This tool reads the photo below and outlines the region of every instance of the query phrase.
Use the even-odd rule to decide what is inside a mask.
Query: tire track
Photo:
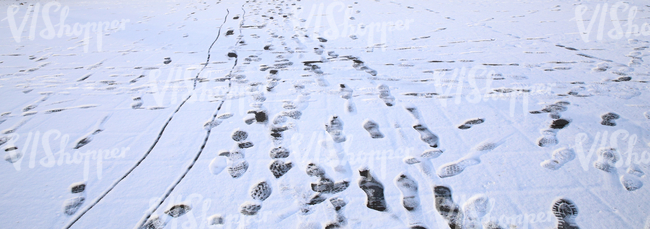
[[[148,156],[153,150],[159,141],[168,125],[172,121],[174,116],[182,107],[192,96],[191,91],[188,96],[184,99],[172,114],[162,128],[154,142],[140,160],[119,179],[112,184],[110,188],[100,195],[92,204],[87,207],[63,228],[67,229],[71,228],[75,223],[97,204],[109,193],[122,181],[134,171]],[[197,74],[194,80],[194,84],[192,92],[196,89],[196,83],[201,72],[206,68],[209,63],[210,57],[210,53],[211,49],[216,42],[219,38],[221,33],[221,28],[225,23],[230,12],[227,9],[227,13],[224,20],[219,28],[217,36],[210,46],[208,50],[208,54],[206,63]],[[223,103],[223,100],[218,109],[218,111]],[[205,141],[201,149],[202,150],[205,145]],[[184,177],[187,172],[182,176]],[[230,82],[228,87],[230,88]],[[228,94],[230,92],[229,88]],[[206,139],[207,142],[207,136]]]

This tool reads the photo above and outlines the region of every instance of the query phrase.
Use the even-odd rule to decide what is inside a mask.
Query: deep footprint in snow
[[[240,205],[240,213],[244,215],[256,215],[262,207],[262,202],[266,200],[272,193],[271,186],[265,181],[261,181],[256,184],[251,188],[250,193],[251,198],[255,201],[248,201]]]
[[[271,149],[270,153],[270,157],[273,159],[285,158],[289,157],[290,153],[290,152],[288,149],[284,148],[281,146]]]
[[[366,120],[363,124],[363,128],[370,134],[371,138],[375,139],[379,138],[383,138],[385,136],[379,131],[379,127],[377,123],[371,120]]]
[[[401,192],[402,196],[402,205],[407,212],[408,224],[409,228],[425,228],[423,220],[420,209],[421,209],[418,191],[418,186],[415,180],[414,180],[403,173],[397,176],[395,180],[395,184]]]
[[[566,119],[554,119],[551,124],[550,127],[552,129],[562,129],[566,127],[570,122],[570,120]]]
[[[566,107],[571,104],[570,103],[566,101],[558,101],[553,104],[546,105],[542,110],[538,111],[530,111],[531,114],[535,114],[548,113],[550,118],[554,119],[558,119],[562,117],[561,116],[560,113],[565,111],[569,108]]]
[[[483,118],[475,118],[477,119],[472,119],[465,121],[465,123],[457,127],[460,129],[468,129],[475,125],[481,124],[485,121],[484,120]]]
[[[608,126],[616,126],[615,120],[619,119],[620,117],[618,114],[609,112],[611,113],[608,113],[604,114],[600,117],[602,118],[601,125]]]
[[[272,194],[272,190],[270,185],[266,181],[263,181],[259,182],[251,188],[250,194],[252,199],[260,201],[264,201]]]
[[[416,182],[405,174],[401,174],[396,178],[395,183],[402,195],[402,204],[404,208],[408,211],[414,211],[420,208],[420,204],[418,192],[418,186]]]
[[[237,149],[239,150],[229,151],[223,151],[218,154],[218,156],[225,156],[227,159],[227,165],[226,169],[230,175],[234,178],[238,178],[242,176],[247,170],[249,166],[248,162],[244,159],[244,153],[241,151],[244,149]]]
[[[435,186],[434,189],[435,203],[435,207],[438,212],[447,222],[449,226],[453,229],[462,228],[461,225],[463,217],[459,207],[455,202],[454,204],[452,197],[452,193],[449,187],[445,186]]]
[[[431,147],[433,148],[437,148],[438,146],[439,141],[438,136],[431,132],[427,127],[422,124],[417,124],[412,127],[420,134],[420,139]]]
[[[388,206],[384,197],[384,188],[382,184],[373,176],[367,168],[363,168],[359,170],[360,178],[358,183],[360,188],[365,192],[367,197],[366,200],[366,206],[370,209],[382,212],[387,210]]]
[[[552,170],[556,170],[558,169],[568,162],[574,159],[575,159],[575,153],[573,149],[567,148],[562,148],[555,150],[552,154],[552,159],[543,161],[540,165],[545,168]]]
[[[274,176],[274,177],[279,178],[281,177],[289,171],[293,166],[292,162],[285,162],[281,160],[275,160],[270,164],[269,168],[270,170]]]
[[[577,206],[571,201],[567,199],[561,198],[554,201],[553,205],[551,209],[558,221],[557,229],[579,229],[575,221],[576,216],[577,218],[578,211]]]
[[[236,130],[232,133],[231,138],[236,142],[241,142],[247,139],[248,137],[248,133],[245,131],[240,130]]]

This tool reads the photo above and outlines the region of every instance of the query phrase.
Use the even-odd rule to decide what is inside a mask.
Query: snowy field
[[[0,228],[452,228],[456,229],[537,228],[650,228],[650,86],[650,65],[644,61],[650,53],[650,3],[646,1],[562,0],[534,1],[496,0],[375,0],[303,1],[166,0],[30,1],[0,0],[0,147],[5,155],[0,167]]]

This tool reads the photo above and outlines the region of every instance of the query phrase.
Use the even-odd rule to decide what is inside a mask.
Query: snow
[[[648,83],[650,68],[644,61],[650,45],[650,9],[645,2],[553,1],[417,1],[413,0],[265,1],[71,1],[2,1],[0,13],[0,148],[7,153],[0,169],[2,175],[0,222],[7,228],[137,228],[149,222],[163,228],[324,228],[336,221],[341,228],[447,228],[456,221],[461,228],[549,228],[571,225],[586,228],[647,228],[649,213],[650,132]],[[367,199],[382,191],[386,208],[368,207]],[[262,206],[254,216],[240,213],[244,204]],[[346,187],[341,190],[312,191],[312,185]],[[270,157],[271,150],[281,145],[290,155]],[[268,168],[273,164],[283,170],[279,179]],[[570,122],[562,128],[552,124],[560,118]],[[317,175],[307,175],[307,167],[323,171]],[[231,136],[238,130],[248,133],[246,138]],[[359,172],[368,169],[370,178],[363,178]],[[625,35],[637,27],[639,33]],[[98,22],[104,30],[97,32]]]

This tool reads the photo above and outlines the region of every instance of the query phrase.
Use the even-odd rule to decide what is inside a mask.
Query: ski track
[[[191,92],[179,105],[171,115],[159,133],[154,142],[141,159],[118,180],[112,184],[110,188],[101,194],[92,204],[87,207],[70,222],[65,228],[68,229],[74,225],[79,219],[97,204],[112,190],[123,180],[140,165],[142,161],[144,161],[154,148],[164,133],[167,126],[172,120],[174,116],[191,97]],[[208,139],[210,133],[209,129],[202,146],[193,162],[181,177],[176,181],[153,211],[147,215],[141,223],[135,228],[139,228],[162,203],[173,190],[173,189],[182,179],[192,167],[200,155]],[[196,80],[209,63],[210,57],[210,51],[212,47],[218,40],[221,32],[221,27],[220,25],[217,36],[208,49],[208,54],[206,63],[199,73],[195,77],[193,89],[196,89]],[[226,24],[225,23],[229,14],[228,8],[227,13],[222,24]],[[222,106],[224,101],[222,101],[217,110],[218,111]],[[217,114],[215,111],[212,121],[216,118]],[[231,84],[229,82],[229,89]],[[237,61],[235,61],[236,66]]]
[[[194,165],[201,155],[209,139],[212,128],[206,129],[206,135],[202,144],[200,148],[195,157],[188,167],[178,179],[172,183],[172,184],[167,190],[156,206],[153,208],[143,217],[135,228],[141,228],[147,221],[150,217],[163,203],[166,200],[176,187],[185,177],[194,166]],[[234,63],[230,70],[229,75],[228,91],[227,91],[225,96],[229,95],[232,88],[232,83],[231,81],[232,73],[238,62],[239,57],[238,55],[235,59]],[[220,25],[219,30],[217,37],[214,41],[210,46],[208,50],[208,57],[206,61],[206,65],[201,69],[203,70],[208,65],[210,58],[210,52],[213,46],[217,41],[221,33],[221,27]],[[215,120],[225,101],[225,97],[219,104],[217,108],[212,117],[211,122]],[[241,35],[241,27],[245,20],[245,16],[246,12],[243,7],[247,4],[245,2],[241,8],[244,13],[239,27]],[[226,9],[227,13],[225,17],[222,26],[226,22],[230,12],[228,9]],[[235,44],[239,43],[242,37],[240,37]],[[194,83],[194,88],[196,88],[196,79]],[[197,79],[200,74],[200,71],[196,77]]]
[[[622,224],[619,227],[635,228],[640,212],[635,215],[628,214],[636,208],[620,209],[633,201],[624,199],[629,192],[623,190],[617,177],[626,173],[627,166],[613,169],[618,172],[613,182],[622,191],[611,190],[612,188],[601,184],[603,177],[611,175],[593,167],[594,158],[599,158],[597,151],[588,160],[589,171],[582,171],[581,161],[575,159],[557,170],[550,172],[538,165],[541,161],[535,162],[536,168],[524,172],[542,170],[550,176],[561,177],[565,181],[568,180],[574,185],[567,187],[563,186],[561,188],[549,184],[532,184],[534,188],[526,188],[526,185],[532,185],[523,179],[538,179],[539,174],[504,174],[503,169],[493,164],[495,160],[504,158],[503,163],[519,163],[521,154],[530,154],[526,162],[545,156],[545,161],[554,150],[566,146],[573,147],[575,138],[565,136],[569,133],[586,133],[592,142],[586,141],[584,146],[589,154],[591,143],[602,146],[606,143],[593,138],[600,137],[602,131],[630,130],[630,134],[643,134],[645,126],[641,123],[648,120],[636,120],[639,115],[626,112],[634,109],[625,106],[643,102],[648,93],[642,89],[633,91],[640,87],[638,81],[647,79],[647,72],[645,76],[631,66],[635,60],[640,63],[634,67],[642,70],[647,70],[647,64],[642,64],[642,57],[647,56],[647,43],[642,36],[641,41],[632,44],[632,39],[615,43],[614,48],[630,50],[630,54],[624,56],[633,58],[629,64],[631,72],[626,72],[628,65],[621,61],[622,56],[611,56],[611,52],[598,52],[606,49],[597,49],[603,47],[603,43],[578,43],[566,38],[570,33],[560,31],[549,34],[527,34],[528,30],[513,30],[503,24],[519,22],[518,20],[527,20],[531,22],[539,22],[538,16],[548,20],[549,12],[560,9],[560,5],[550,7],[546,4],[544,8],[526,11],[517,9],[516,12],[498,11],[490,18],[477,18],[478,17],[458,18],[452,13],[461,13],[465,11],[437,12],[428,8],[422,2],[354,2],[354,4],[346,5],[348,2],[344,3],[343,11],[349,8],[352,11],[359,10],[351,15],[364,20],[365,13],[373,11],[363,7],[370,5],[380,12],[382,7],[428,14],[431,18],[442,21],[429,28],[417,28],[418,32],[409,31],[413,38],[410,41],[389,41],[388,44],[357,43],[351,47],[339,47],[340,44],[334,38],[329,41],[314,34],[308,33],[308,29],[314,29],[308,24],[303,28],[302,23],[300,25],[292,24],[292,21],[316,12],[314,8],[318,8],[318,4],[300,4],[306,8],[302,15],[284,14],[289,7],[286,7],[292,1],[268,4],[256,1],[247,1],[241,5],[242,14],[235,17],[241,17],[238,27],[239,33],[229,51],[235,52],[233,63],[229,70],[224,66],[223,70],[229,72],[224,81],[228,80],[227,89],[222,98],[209,102],[216,102],[216,108],[211,114],[210,123],[214,123],[233,90],[237,88],[232,79],[239,70],[237,67],[245,67],[247,64],[253,70],[259,61],[251,61],[251,57],[264,57],[264,64],[269,64],[267,69],[277,69],[282,75],[278,74],[274,82],[278,84],[269,86],[272,83],[270,79],[267,84],[264,81],[252,81],[260,85],[264,104],[279,105],[283,99],[292,98],[303,92],[297,89],[286,94],[271,94],[272,90],[286,90],[286,85],[291,85],[290,89],[299,84],[312,97],[306,101],[309,111],[319,111],[306,120],[290,120],[297,127],[301,127],[312,135],[307,135],[302,139],[304,142],[293,142],[292,136],[295,133],[274,132],[283,134],[280,136],[285,138],[269,144],[274,147],[283,146],[291,151],[291,155],[279,161],[292,161],[294,169],[283,172],[293,176],[287,178],[287,175],[257,184],[265,187],[259,189],[270,189],[265,197],[253,196],[253,199],[263,201],[271,195],[270,187],[275,188],[282,185],[300,185],[300,188],[305,188],[314,179],[294,176],[299,173],[305,177],[305,165],[312,159],[318,161],[318,167],[327,168],[328,173],[322,175],[318,182],[325,182],[331,178],[331,181],[338,181],[344,175],[337,173],[331,164],[323,162],[323,158],[333,158],[332,152],[343,150],[343,157],[349,160],[353,153],[360,150],[366,151],[363,145],[369,143],[370,152],[375,152],[372,144],[376,142],[378,147],[387,146],[393,149],[415,148],[415,152],[409,154],[397,155],[400,164],[386,165],[385,161],[379,161],[369,155],[369,162],[360,162],[356,158],[353,164],[346,161],[339,164],[347,164],[353,175],[344,178],[351,183],[347,189],[341,190],[342,193],[329,193],[327,190],[318,198],[325,198],[320,202],[293,208],[293,211],[282,216],[278,223],[287,218],[294,217],[302,223],[314,223],[313,225],[324,223],[325,226],[327,218],[322,210],[315,210],[341,200],[337,203],[349,206],[346,213],[341,209],[334,210],[338,223],[330,222],[330,225],[354,228],[364,219],[356,217],[351,211],[355,211],[358,215],[369,214],[372,217],[390,218],[392,225],[406,226],[406,223],[420,223],[435,228],[434,224],[446,226],[449,212],[444,213],[434,207],[434,186],[448,186],[453,194],[449,197],[453,205],[464,206],[467,197],[486,194],[493,200],[497,200],[496,216],[503,216],[504,213],[525,214],[535,211],[548,213],[549,207],[539,209],[539,206],[551,206],[552,200],[546,197],[553,195],[558,197],[566,193],[570,198],[565,199],[574,209],[577,206],[581,213],[576,223],[582,227],[597,225],[597,221],[607,219],[596,219],[593,223],[589,215],[585,214],[598,211],[601,215],[609,216],[608,218]],[[52,118],[59,113],[75,112],[70,110],[94,108],[98,106],[105,110],[120,111],[124,104],[114,103],[114,107],[101,104],[89,103],[81,98],[62,100],[59,95],[69,93],[68,88],[90,87],[93,91],[82,95],[106,95],[116,96],[124,94],[133,96],[139,93],[142,95],[146,92],[128,92],[129,87],[133,90],[135,87],[147,88],[149,85],[133,85],[146,75],[129,73],[127,70],[119,70],[114,72],[129,76],[130,83],[122,89],[120,85],[125,78],[102,78],[108,72],[106,69],[115,69],[115,66],[108,66],[106,63],[113,63],[123,55],[145,51],[137,56],[143,60],[135,61],[135,69],[143,69],[142,71],[160,68],[145,64],[148,63],[143,59],[158,58],[157,53],[149,55],[146,51],[151,51],[151,49],[145,48],[144,50],[135,44],[146,39],[161,39],[153,34],[141,38],[143,39],[121,48],[127,51],[118,51],[118,54],[111,54],[100,59],[93,58],[73,69],[84,69],[85,74],[76,75],[69,82],[46,75],[28,78],[14,94],[21,91],[26,94],[33,90],[31,97],[21,98],[19,102],[9,102],[0,110],[0,124],[5,124],[4,135],[28,130],[37,124],[53,121]],[[70,214],[66,208],[65,211],[71,218],[63,218],[64,228],[69,229],[83,217],[92,218],[94,215],[90,214],[100,210],[90,211],[128,177],[148,158],[157,159],[150,154],[158,144],[172,120],[182,122],[183,120],[174,120],[178,113],[197,91],[197,84],[203,80],[200,77],[210,64],[223,64],[228,62],[210,63],[213,48],[219,48],[221,52],[227,45],[219,43],[222,28],[227,25],[230,9],[226,8],[226,14],[220,26],[217,35],[208,48],[205,62],[193,78],[174,80],[173,85],[163,89],[180,87],[186,81],[189,89],[189,80],[194,81],[187,95],[181,95],[181,102],[165,121],[153,142],[142,156],[135,160],[135,165],[123,168],[129,168],[118,179],[109,184],[108,187],[89,203],[84,203],[85,191],[80,202],[75,202],[77,208],[82,207],[78,213],[76,207]],[[464,62],[476,62],[473,65],[488,66],[490,70],[496,69],[504,81],[492,84],[486,92],[499,93],[495,103],[491,97],[481,98],[480,109],[487,108],[490,111],[481,114],[466,114],[478,110],[466,107],[473,104],[468,103],[470,89],[454,92],[456,84],[466,88],[467,81]],[[21,70],[11,79],[11,74],[0,75],[0,80],[7,80],[6,82],[14,82],[16,78],[29,74],[29,72],[37,72],[38,74],[49,74],[51,71],[60,71],[61,73],[74,67],[49,68],[47,60],[57,57],[48,48],[29,54],[9,54],[0,56],[0,68]],[[211,137],[212,129],[216,127],[205,129],[205,135],[197,152],[193,156],[185,168],[175,179],[170,179],[170,185],[166,186],[162,195],[156,200],[156,203],[147,210],[134,227],[136,229],[142,228],[161,207],[165,203],[184,180],[191,180],[188,175],[200,158]],[[374,176],[371,180],[383,186],[381,190],[385,196],[386,212],[359,205],[365,197],[359,189],[360,185],[355,184],[359,175],[356,166],[367,166]],[[550,93],[536,97],[527,95],[514,97],[514,118],[507,108],[507,104],[513,105],[512,98],[502,99],[507,96],[505,93],[514,93],[509,95],[513,97],[515,92],[504,92],[506,89],[515,89],[524,84],[536,81],[512,81],[511,75],[501,73],[521,74],[525,77],[545,77],[541,82],[555,82]],[[498,47],[511,41],[515,45],[503,47],[506,55],[520,50],[546,54],[543,58],[531,57],[532,54],[519,54],[523,57],[514,61],[511,58],[496,60],[492,54],[487,54],[483,46],[471,52],[455,53],[451,50],[462,50],[463,47],[471,47],[468,43],[476,42],[476,47],[494,42]],[[80,134],[89,139],[70,139],[77,145],[75,149],[80,148],[90,143],[94,138],[104,138],[102,131],[107,128],[102,126],[112,113],[105,116],[105,118],[93,127],[82,129]],[[538,139],[542,133],[532,131],[544,131],[549,120],[558,120],[560,115],[570,130],[553,127],[555,131],[553,136],[558,142],[542,145]],[[479,159],[478,163],[465,166],[457,173],[446,177],[437,175],[437,169],[443,165],[465,159]],[[597,92],[588,91],[588,95],[582,98],[570,92],[579,85],[573,85],[573,78],[567,78],[557,72],[559,70],[568,70],[569,74],[582,74],[574,79],[587,86],[602,86]],[[341,136],[348,138],[347,141],[338,142],[328,128],[325,132],[322,127],[332,116],[338,116],[344,123],[340,130]],[[260,36],[256,33],[250,36],[265,45],[265,50],[246,49],[244,46],[248,44],[242,42],[254,39],[244,40],[243,28],[248,29],[259,25]],[[494,136],[502,136],[504,132],[513,132],[492,150],[477,152],[472,147],[486,139],[493,139]],[[533,112],[557,101],[566,101],[571,104],[565,106],[569,109],[552,113],[558,117],[548,117],[552,112],[533,114]],[[410,57],[407,52],[395,51],[408,46],[433,50],[436,57],[415,58],[423,56]],[[473,29],[487,34],[475,35],[473,37],[453,37],[453,29],[446,30],[455,26],[465,25]],[[412,157],[426,161],[434,177],[427,177],[418,166],[422,165],[403,163],[401,158]],[[5,56],[29,55],[30,64],[21,64],[17,66],[3,66]],[[433,73],[433,71],[453,71],[451,79],[449,74],[443,74],[444,80],[420,73],[418,76],[405,76],[406,80],[392,77],[400,77],[402,72],[426,72]],[[278,108],[277,106],[264,108],[267,119],[264,124],[264,135],[268,137],[266,124],[277,114],[296,108]],[[369,130],[362,127],[362,120],[372,120],[383,135],[383,138],[370,138]],[[488,186],[489,184],[468,184],[466,181],[504,181],[504,176],[509,176],[513,183],[505,186]],[[638,92],[639,94],[622,99],[628,94],[615,94],[610,92],[616,85],[618,90],[625,86],[633,87],[628,93]],[[440,149],[445,152],[435,158],[421,158],[423,150]],[[340,83],[353,90],[349,98],[344,99],[337,90]],[[404,197],[417,197],[417,210],[409,209],[403,199]],[[429,144],[424,137],[427,130],[439,138],[436,146]],[[303,207],[317,212],[318,217],[307,217],[296,213]],[[248,12],[254,22],[244,28],[247,12],[245,6],[250,3],[259,3],[250,7],[253,12]],[[617,116],[611,123],[601,123],[601,115],[612,112]],[[391,54],[397,54],[378,61],[376,57],[380,49],[392,51]],[[298,202],[298,194],[321,194],[321,191],[318,192],[307,189],[304,193],[297,193],[298,187],[290,187],[294,189],[293,197]],[[321,158],[307,158],[306,162],[299,159],[305,159],[301,154],[304,145],[307,144],[307,153],[312,156],[315,154]],[[445,90],[449,91],[442,96],[436,87],[433,97],[431,93],[435,84],[443,84],[444,81],[443,94]],[[407,106],[417,108],[420,117],[415,117],[404,109]],[[240,106],[244,105],[247,92],[237,92]],[[641,197],[647,197],[647,187],[643,187],[634,193]],[[531,204],[526,198],[537,195],[545,198]],[[247,57],[235,51],[261,51]],[[397,173],[408,178],[398,183],[396,180],[391,181]],[[303,69],[300,67],[286,68],[285,61],[296,65],[304,64]],[[147,22],[158,15],[142,17],[138,23]],[[4,150],[11,153],[14,149],[9,147],[10,144],[0,143]],[[132,109],[141,109],[143,98],[138,97],[132,100],[141,103]],[[183,28],[187,24],[171,23],[167,27]],[[348,112],[344,104],[354,104],[355,112]],[[585,117],[593,117],[597,124],[579,120]],[[197,12],[202,6],[205,10],[212,5],[192,5]],[[172,44],[177,38],[167,37],[163,43]],[[471,120],[481,119],[481,123],[465,125]],[[507,169],[523,167],[516,164],[507,164]],[[268,146],[268,142],[255,142],[255,146]],[[647,185],[647,177],[634,177]],[[540,228],[540,225],[526,225],[525,221],[523,227]],[[44,121],[33,121],[34,117],[46,117]],[[423,124],[424,129],[415,129],[412,125]],[[421,43],[424,38],[436,41],[432,43]],[[79,49],[83,43],[78,42],[71,49]],[[195,12],[187,15],[186,20],[194,17],[194,21],[198,20],[193,15]],[[276,56],[275,65],[266,58]],[[553,210],[559,222],[562,220],[555,208]],[[321,137],[325,137],[325,142],[332,145],[321,145]],[[244,85],[246,81],[238,81],[240,78],[236,78],[235,83]],[[253,160],[250,166],[264,164]],[[423,83],[409,88],[408,84],[415,85],[420,79]],[[153,123],[146,125],[146,130],[156,126]],[[20,157],[27,158],[26,149],[22,149],[23,154]],[[525,193],[522,190],[508,190],[511,187],[525,189]],[[148,107],[147,109],[165,109],[166,107]],[[416,187],[408,187],[411,178]],[[358,143],[361,138],[368,138],[367,142]],[[136,142],[143,137],[143,134],[137,134]],[[234,35],[230,29],[224,36]],[[401,193],[401,200],[392,194]],[[483,87],[477,86],[483,96]],[[459,73],[455,71],[462,66],[463,70]],[[592,209],[595,205],[605,209]],[[493,10],[490,4],[485,11]],[[590,110],[579,112],[587,106]],[[575,6],[563,6],[562,10]],[[382,60],[394,66],[388,67]],[[599,69],[588,70],[595,65]],[[378,88],[386,85],[386,91]],[[593,203],[585,203],[585,200],[593,200]],[[261,14],[261,18],[255,18],[254,15]],[[521,142],[515,142],[514,138],[523,140]],[[118,144],[127,144],[127,139]],[[41,93],[38,97],[34,97],[34,93]],[[480,54],[477,56],[471,53],[475,51]],[[501,226],[520,226],[519,223],[517,225],[501,225]],[[604,75],[606,73],[615,73],[616,75]],[[176,12],[177,8],[173,8],[170,12]],[[444,40],[437,36],[447,36]],[[516,152],[523,148],[526,152]],[[624,76],[631,76],[627,79],[621,79]],[[362,209],[369,212],[356,212]],[[322,221],[314,223],[315,218]],[[512,145],[514,150],[505,146]],[[567,222],[574,219],[564,218]],[[506,162],[505,159],[511,159],[512,162]],[[630,82],[630,77],[637,81]],[[329,54],[335,52],[337,57]],[[612,100],[601,101],[611,97]],[[297,145],[295,152],[292,146]],[[35,151],[32,149],[32,160]],[[474,2],[470,6],[477,7]],[[442,32],[450,32],[451,36]],[[303,110],[302,116],[308,112]],[[604,78],[600,83],[597,79]],[[322,21],[318,18],[316,24]],[[319,85],[324,82],[327,86]],[[27,144],[37,145],[37,143],[28,143]],[[385,12],[376,15],[385,15]],[[584,75],[593,76],[593,79]],[[5,87],[3,82],[0,88]],[[459,125],[465,126],[465,128],[460,128]],[[283,197],[289,196],[286,192]],[[522,172],[522,171],[509,171],[509,172]],[[268,152],[260,149],[265,154]],[[461,210],[461,215],[466,209]],[[527,110],[519,110],[520,107]],[[38,134],[35,141],[38,142]],[[265,205],[271,205],[266,201]],[[258,209],[251,215],[255,215]],[[638,50],[637,54],[632,53]]]

